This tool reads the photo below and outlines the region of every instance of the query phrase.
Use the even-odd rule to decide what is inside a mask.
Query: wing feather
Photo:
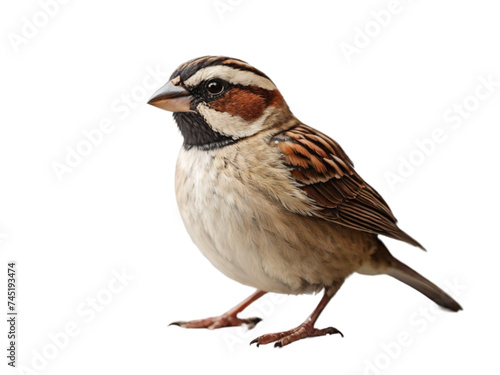
[[[338,143],[322,133],[308,126],[301,124],[274,137],[274,143],[279,149],[283,155],[285,164],[290,168],[291,175],[315,204],[311,209],[311,214],[341,225],[362,231],[383,235],[410,243],[423,249],[419,243],[400,229],[397,225],[397,221],[389,207],[382,197],[355,172],[353,164]]]

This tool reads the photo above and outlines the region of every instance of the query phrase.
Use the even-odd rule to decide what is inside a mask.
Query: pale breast
[[[237,144],[213,151],[204,151],[193,148],[189,150],[182,149],[177,162],[176,175],[176,192],[178,205],[186,228],[194,242],[211,263],[227,276],[243,284],[267,291],[292,294],[317,291],[334,280],[345,278],[357,268],[370,251],[371,238],[322,220],[297,214],[305,210],[307,197],[290,182],[283,165],[266,161],[276,159],[272,148],[264,146],[260,152],[252,152],[253,157],[243,154]]]

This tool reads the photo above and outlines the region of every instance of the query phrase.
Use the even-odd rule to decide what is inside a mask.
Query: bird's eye
[[[207,83],[206,88],[209,94],[213,95],[217,95],[221,93],[224,89],[224,83],[219,80],[212,80]]]

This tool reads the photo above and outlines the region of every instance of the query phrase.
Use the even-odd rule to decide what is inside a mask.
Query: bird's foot
[[[343,334],[336,328],[330,327],[323,329],[317,329],[313,327],[312,323],[308,323],[306,322],[293,329],[287,331],[275,333],[266,334],[259,337],[250,342],[250,345],[255,343],[257,346],[262,345],[268,344],[275,341],[274,347],[282,347],[298,340],[309,337],[323,336],[329,334],[334,334],[339,333],[343,338]]]
[[[262,319],[257,317],[244,319],[239,318],[235,315],[230,315],[224,314],[217,317],[212,317],[204,319],[188,321],[179,321],[171,323],[170,325],[176,325],[185,328],[199,328],[216,329],[226,327],[232,327],[236,326],[247,325],[248,329],[254,328]]]

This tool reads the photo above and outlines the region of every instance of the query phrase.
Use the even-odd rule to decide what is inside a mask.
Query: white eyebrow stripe
[[[201,69],[183,83],[189,87],[194,87],[203,81],[212,78],[219,78],[224,80],[233,84],[239,84],[245,86],[257,86],[267,90],[276,90],[276,86],[268,79],[258,75],[250,71],[241,70],[227,66],[219,65],[216,66],[212,66]]]

